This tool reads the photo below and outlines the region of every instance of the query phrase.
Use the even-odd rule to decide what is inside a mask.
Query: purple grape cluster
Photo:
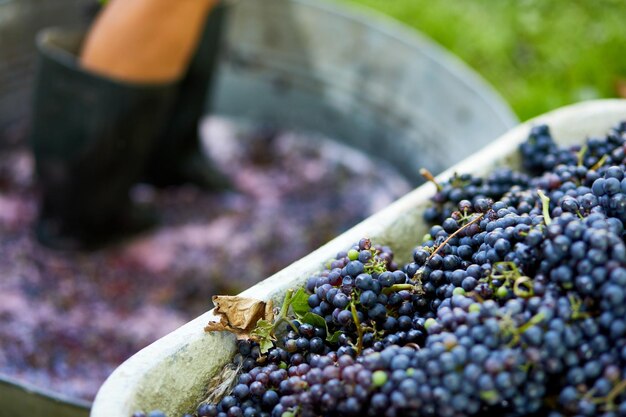
[[[432,225],[422,244],[413,249],[413,261],[399,268],[390,249],[363,239],[328,263],[327,268],[305,282],[307,315],[293,314],[281,335],[266,353],[256,341],[241,341],[232,366],[242,370],[231,392],[216,403],[202,403],[192,415],[199,417],[251,417],[379,416],[392,417],[533,416],[566,417],[583,416],[626,417],[626,251],[624,225],[626,210],[626,123],[619,124],[603,138],[589,138],[583,146],[564,148],[554,142],[547,126],[536,126],[520,149],[526,174],[502,168],[485,179],[457,175],[441,186],[425,216]]]

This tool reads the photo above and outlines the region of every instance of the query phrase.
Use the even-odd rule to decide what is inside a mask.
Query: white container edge
[[[94,402],[91,412],[91,417],[128,417],[139,408],[160,408],[172,417],[191,410],[192,403],[202,396],[204,387],[211,376],[221,369],[234,352],[234,338],[228,334],[214,333],[208,334],[202,329],[214,315],[209,311],[138,352],[116,369],[102,386]],[[407,261],[412,249],[427,229],[420,217],[434,192],[434,184],[424,184],[313,252],[270,277],[245,291],[241,295],[265,300],[280,299],[286,289],[299,285],[311,274],[321,270],[325,262],[363,237],[369,237],[377,243],[389,244],[397,255],[405,254],[399,261]],[[468,142],[468,158],[439,175],[437,181],[444,181],[456,172],[482,175],[497,167],[505,164],[516,167],[518,163],[517,148],[526,138],[531,126],[544,123],[548,125],[557,142],[564,144],[581,143],[586,137],[603,134],[619,121],[626,120],[626,99],[588,101],[558,109],[518,125],[478,152],[473,154]]]

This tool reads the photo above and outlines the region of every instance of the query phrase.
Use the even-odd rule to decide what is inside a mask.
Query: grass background
[[[620,0],[383,0],[337,0],[371,7],[391,16],[417,29],[459,57],[484,77],[509,103],[520,119],[524,120],[555,108],[582,100],[598,98],[626,97],[626,1]]]

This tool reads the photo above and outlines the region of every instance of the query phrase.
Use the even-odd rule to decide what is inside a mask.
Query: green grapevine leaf
[[[310,307],[308,301],[309,296],[303,288],[301,288],[292,296],[290,304],[296,316],[302,316],[306,314],[310,311]]]
[[[269,349],[273,347],[275,338],[272,333],[274,328],[274,323],[263,319],[262,319],[257,322],[256,327],[252,331],[250,335],[252,339],[257,341],[260,346],[261,353],[266,353]]]
[[[270,340],[266,339],[259,341],[259,345],[261,354],[264,354],[268,352],[274,345],[274,343]]]
[[[336,331],[331,335],[329,332],[328,326],[324,318],[314,313],[309,312],[299,318],[301,322],[309,324],[319,328],[323,328],[326,330],[327,336],[326,340],[331,343],[337,343],[339,340],[339,336],[344,333],[341,331]]]
[[[326,341],[330,342],[331,343],[338,343],[340,335],[344,333],[340,331],[337,331],[331,335],[328,335],[326,339]]]
[[[302,321],[300,322],[306,323],[319,328],[326,328],[327,330],[327,324],[324,318],[316,314],[309,312],[298,318]]]

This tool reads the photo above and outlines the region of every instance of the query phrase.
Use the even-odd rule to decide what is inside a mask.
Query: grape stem
[[[360,321],[359,321],[357,312],[354,300],[352,300],[351,304],[350,302],[350,307],[353,319],[356,326],[358,338],[357,341],[357,355],[360,355],[362,351],[363,339],[363,329],[362,329]]]
[[[511,339],[508,344],[509,347],[513,347],[517,345],[520,341],[522,334],[532,327],[537,325],[541,323],[545,318],[545,314],[541,312],[536,314],[532,317],[526,323],[519,327],[516,327],[515,323],[510,315],[507,315],[501,318],[501,324],[503,331],[511,336]]]
[[[279,315],[279,319],[284,318],[286,318],[288,311],[289,307],[290,307],[294,291],[293,289],[288,289],[286,292],[285,297],[282,304]]]
[[[600,168],[606,161],[608,157],[606,154],[604,155],[603,155],[599,161],[590,168],[590,170],[596,170]]]
[[[521,334],[525,332],[530,328],[541,323],[545,318],[545,314],[542,312],[535,314],[531,319],[519,328],[519,333]]]
[[[569,294],[568,298],[570,302],[572,312],[571,317],[574,320],[583,319],[589,317],[589,313],[582,311],[581,310],[583,306],[583,301],[577,295]]]
[[[584,145],[577,154],[578,164],[579,167],[583,166],[584,160],[584,156],[588,150],[588,146],[586,145]]]
[[[475,223],[479,220],[484,216],[484,213],[481,213],[472,220],[460,228],[450,235],[432,252],[428,258],[429,261],[442,247],[443,247],[454,237],[463,230],[467,228],[471,225]]]
[[[615,398],[625,390],[626,390],[626,380],[623,380],[618,384],[610,391],[606,397],[607,408],[608,412],[614,408],[614,402]]]
[[[626,390],[626,380],[622,380],[621,382],[614,386],[608,394],[604,397],[593,397],[594,390],[590,390],[584,398],[596,404],[604,405],[605,411],[613,411],[615,407],[615,398]]]
[[[514,281],[513,290],[515,295],[522,298],[528,298],[533,297],[534,293],[532,281],[528,276],[522,276]]]
[[[278,316],[272,326],[271,335],[274,336],[277,327],[282,321],[286,322],[295,332],[299,332],[297,328],[292,322],[293,321],[287,319],[288,311],[292,301],[294,290],[289,288],[286,292],[285,297]]]
[[[442,191],[443,187],[438,183],[433,175],[429,170],[425,168],[421,168],[419,172],[426,180],[431,182],[436,186],[437,190],[438,191]]]
[[[541,200],[542,204],[542,210],[545,224],[548,226],[550,225],[552,221],[550,216],[549,207],[550,199],[544,194],[542,190],[537,190],[537,192]]]
[[[388,295],[394,292],[396,292],[404,290],[414,290],[415,288],[416,287],[412,284],[395,284],[389,287],[383,288],[382,292],[383,294]]]

